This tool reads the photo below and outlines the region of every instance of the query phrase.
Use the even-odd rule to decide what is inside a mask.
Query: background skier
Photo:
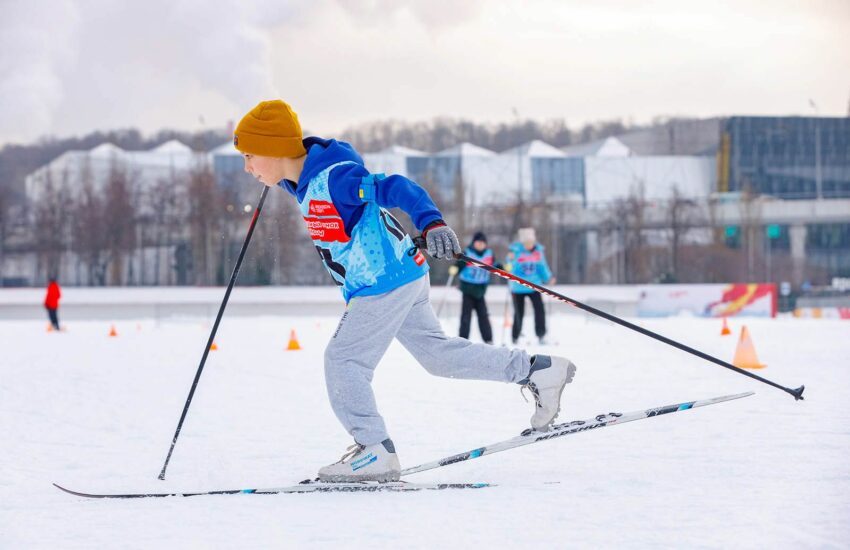
[[[485,296],[490,280],[491,274],[485,270],[461,260],[449,268],[449,274],[459,274],[459,288],[462,294],[462,302],[459,337],[469,339],[472,311],[476,312],[480,334],[485,343],[492,344],[493,338]],[[464,252],[466,255],[490,265],[494,265],[494,256],[492,250],[488,248],[486,237],[483,232],[476,232],[470,244]],[[497,263],[495,267],[502,267]]]
[[[44,307],[46,308],[52,328],[59,332],[60,326],[58,316],[59,301],[61,296],[61,289],[55,277],[50,277],[44,301]]]
[[[518,234],[518,242],[513,243],[509,248],[506,261],[506,267],[517,275],[531,282],[541,285],[551,285],[556,282],[546,261],[543,245],[537,243],[534,227],[520,228]],[[545,310],[540,293],[526,286],[510,281],[510,290],[512,297],[514,309],[514,316],[512,330],[512,342],[516,344],[521,332],[524,316],[524,305],[526,297],[530,299],[534,310],[535,332],[541,345],[546,344],[546,325]]]

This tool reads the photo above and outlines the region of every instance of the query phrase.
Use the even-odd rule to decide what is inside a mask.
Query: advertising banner
[[[637,310],[640,317],[658,317],[685,314],[704,317],[722,317],[739,315],[743,316],[776,317],[777,289],[775,284],[751,283],[736,283],[732,284],[657,285],[641,287]]]

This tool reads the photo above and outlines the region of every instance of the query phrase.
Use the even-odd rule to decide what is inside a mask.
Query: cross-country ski
[[[63,487],[55,483],[53,485],[64,492],[79,497],[99,499],[127,499],[204,496],[233,495],[264,495],[287,494],[324,493],[365,493],[430,491],[468,489],[479,489],[489,487],[488,483],[460,483],[428,484],[401,482],[389,482],[385,483],[375,482],[340,483],[304,482],[295,485],[272,488],[253,488],[217,490],[194,492],[146,493],[117,493],[99,494],[80,492]]]
[[[551,440],[565,436],[597,429],[609,426],[618,425],[672,413],[724,402],[754,395],[754,391],[658,407],[625,413],[610,412],[600,414],[590,419],[570,421],[553,425],[549,431],[543,432],[527,429],[519,436],[473,449],[469,451],[453,455],[434,461],[403,469],[401,475],[403,476],[442,467],[523,446]]]

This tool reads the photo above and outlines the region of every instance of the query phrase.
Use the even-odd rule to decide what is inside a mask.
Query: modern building
[[[110,176],[116,172],[121,174],[136,190],[145,191],[162,182],[174,181],[182,177],[189,171],[209,161],[208,154],[196,152],[184,144],[176,140],[171,140],[152,149],[144,151],[127,151],[109,143],[105,143],[86,151],[77,150],[67,151],[49,163],[39,168],[25,178],[25,189],[28,200],[32,203],[37,202],[44,193],[57,190],[63,187],[70,190],[77,189],[88,183],[95,189],[101,189],[108,183]]]
[[[732,117],[723,121],[720,126],[718,163],[719,167],[717,190],[723,192],[748,190],[758,195],[768,195],[788,200],[850,198],[850,118],[802,117]]]
[[[649,247],[662,250],[673,242],[700,245],[721,242],[748,267],[742,278],[764,280],[783,276],[798,284],[810,277],[850,276],[850,118],[800,117],[734,117],[692,121],[672,121],[662,126],[559,149],[537,140],[499,153],[465,142],[439,152],[420,151],[397,145],[362,155],[369,171],[405,175],[429,189],[440,206],[468,214],[457,219],[469,224],[459,230],[471,230],[490,219],[502,245],[523,217],[522,211],[531,212],[522,223],[541,223],[538,233],[549,245],[564,282],[629,282],[624,266],[635,259],[627,251],[637,241],[638,256]],[[243,158],[228,142],[207,154],[197,154],[174,140],[149,151],[125,151],[107,143],[88,151],[69,151],[30,175],[26,182],[27,195],[35,203],[51,184],[103,183],[121,165],[139,186],[149,186],[208,162],[220,187],[231,190],[247,204],[255,199],[256,182],[244,172]],[[592,265],[615,265],[595,272]],[[629,224],[639,223],[637,237]],[[783,266],[793,265],[793,276]]]

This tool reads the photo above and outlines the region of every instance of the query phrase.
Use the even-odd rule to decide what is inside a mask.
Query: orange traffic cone
[[[52,323],[48,323],[47,326],[47,332],[51,332],[54,331],[54,327],[53,327]]]
[[[297,339],[295,330],[293,328],[291,331],[290,337],[287,348],[286,347],[287,351],[296,350],[300,350],[302,349]]]
[[[747,327],[743,325],[733,361],[733,365],[740,368],[749,369],[759,369],[764,368],[768,365],[760,364],[754,346],[749,334]]]
[[[723,324],[721,332],[721,336],[731,335],[731,331],[729,327],[728,328],[727,318],[723,316]]]
[[[117,331],[114,325],[112,325],[110,330],[109,335],[110,337],[114,337],[118,336]]]
[[[217,351],[218,349],[218,347],[214,340],[210,348],[211,351]]]

